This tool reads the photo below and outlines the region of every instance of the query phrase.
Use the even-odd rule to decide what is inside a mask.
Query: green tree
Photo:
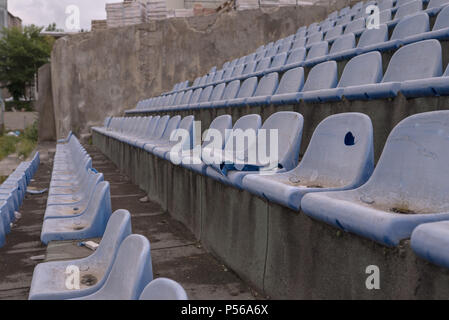
[[[46,28],[45,31],[50,32],[62,32],[65,30],[58,28],[57,27],[56,23],[51,23],[53,24],[49,24]]]
[[[39,67],[50,61],[49,60],[54,39],[48,37],[44,37],[40,35],[42,28],[31,25],[23,28],[23,30],[19,28],[4,29],[1,31],[0,44],[0,82],[3,87],[7,88],[10,93],[16,101],[23,97],[28,100],[26,88],[30,86],[34,81],[34,77]]]

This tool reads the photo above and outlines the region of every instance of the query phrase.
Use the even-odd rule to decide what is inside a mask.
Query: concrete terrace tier
[[[119,172],[115,165],[101,154],[96,147],[89,146],[85,147],[93,160],[93,167],[104,174],[105,178],[110,184],[112,207],[113,211],[124,208],[131,212],[133,232],[147,237],[151,244],[154,278],[167,277],[179,282],[185,289],[190,299],[262,299],[262,295],[246,284],[219,261],[206,252],[188,229],[172,218],[155,202],[142,202],[138,200],[146,196],[145,192],[130,182],[129,178]],[[20,211],[22,217],[13,228],[7,239],[6,245],[0,249],[0,299],[27,299],[34,268],[39,262],[81,258],[93,253],[88,249],[79,247],[77,241],[63,241],[51,242],[47,248],[39,241],[48,193],[41,195],[27,195]],[[55,151],[54,144],[50,143],[38,147],[41,154],[41,164],[30,186],[40,189],[48,187],[51,178],[53,156]],[[30,258],[45,255],[45,260],[34,260]]]

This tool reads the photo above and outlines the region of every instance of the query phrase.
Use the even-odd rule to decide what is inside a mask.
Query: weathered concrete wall
[[[5,122],[5,126],[6,130],[23,130],[27,127],[33,124],[34,121],[37,120],[38,116],[39,115],[35,112],[5,112],[4,116]]]
[[[220,66],[226,61],[248,54],[261,45],[296,32],[298,27],[323,19],[329,10],[325,7],[316,6],[307,8],[299,7],[288,7],[266,10],[251,10],[184,19],[180,18],[127,27],[104,30],[62,38],[56,42],[52,55],[52,87],[54,100],[57,138],[62,137],[71,129],[78,134],[87,133],[90,126],[101,124],[105,116],[118,115],[127,109],[133,108],[139,100],[170,90],[175,83],[189,79],[193,81],[195,77],[205,74],[215,65]]]
[[[347,233],[308,217],[304,214],[266,201],[246,191],[234,188],[165,161],[143,150],[94,132],[93,143],[139,186],[147,192],[151,200],[157,202],[175,218],[187,226],[206,249],[216,256],[241,277],[274,299],[447,299],[449,292],[449,270],[433,265],[415,255],[410,246],[410,240],[403,240],[398,247],[390,248],[353,234]],[[365,268],[374,264],[380,268],[380,290],[370,290],[365,286],[368,275]]]
[[[38,74],[38,89],[39,97],[36,104],[36,108],[39,114],[39,127],[38,125],[39,133],[39,141],[55,141],[56,137],[55,116],[54,111],[52,90],[51,75],[51,64],[46,64],[39,69]]]

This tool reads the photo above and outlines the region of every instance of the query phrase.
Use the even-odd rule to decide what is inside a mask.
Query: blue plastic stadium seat
[[[449,268],[449,256],[447,248],[449,244],[449,221],[441,221],[439,222],[434,222],[422,224],[416,227],[411,236],[411,246],[413,250],[417,255],[426,260],[437,265]]]
[[[162,118],[159,116],[153,116],[150,121],[145,131],[140,135],[136,137],[130,141],[130,145],[140,148],[143,148],[144,144],[148,140],[156,134],[156,129],[161,125],[165,125],[165,127],[168,120],[168,116],[162,120],[160,125],[159,122]]]
[[[207,168],[206,173],[209,177],[216,178],[218,177],[221,182],[232,185],[238,188],[242,188],[242,181],[245,176],[249,174],[257,174],[263,171],[287,171],[292,169],[297,164],[299,152],[300,142],[302,136],[303,118],[299,113],[293,112],[278,112],[271,115],[264,123],[260,130],[258,130],[256,138],[253,145],[250,145],[240,157],[235,156],[231,157],[234,163],[230,164],[226,162],[226,166],[218,165],[222,172],[216,170],[217,163],[212,167]],[[273,132],[276,132],[278,138],[276,159],[250,159],[249,150],[254,150],[254,146],[262,144],[259,140],[265,138],[267,153],[270,149],[270,142]],[[269,163],[275,160],[276,163]]]
[[[403,43],[410,43],[426,39],[436,39],[445,40],[449,38],[449,5],[444,7],[438,15],[431,31],[425,33],[421,33],[414,35],[409,36],[403,40]]]
[[[104,234],[98,247],[91,255],[85,258],[77,260],[48,262],[39,264],[35,267],[29,295],[29,300],[54,300],[74,298],[90,294],[98,290],[104,283],[109,273],[118,250],[124,239],[131,234],[131,216],[129,212],[125,210],[118,210],[111,215],[107,225]],[[77,266],[80,271],[80,279],[91,277],[95,279],[93,284],[83,281],[80,284],[80,289],[74,290],[68,290],[65,284],[67,276],[66,272],[67,266]]]
[[[356,49],[357,54],[361,54],[367,52],[375,50],[384,42],[388,41],[388,28],[385,24],[381,24],[378,29],[366,29],[362,34],[357,45],[357,51]]]
[[[147,238],[140,235],[132,234],[125,239],[121,244],[109,274],[103,286],[97,291],[89,295],[77,298],[77,300],[138,300],[144,289],[153,279],[153,275],[150,248],[150,244]]]
[[[306,59],[304,63],[304,66],[311,66],[324,61],[327,59],[328,49],[329,51],[329,46],[327,41],[320,41],[322,42],[318,42],[311,46],[307,55]]]
[[[281,53],[275,56],[272,61],[269,68],[265,69],[264,74],[270,73],[273,72],[277,72],[281,70],[286,63],[287,59],[287,53],[285,52],[283,53]]]
[[[243,82],[236,97],[233,99],[229,99],[227,102],[226,106],[231,107],[244,106],[248,97],[252,97],[255,92],[256,89],[258,84],[258,80],[257,77],[252,77],[243,81]]]
[[[214,78],[213,78],[211,83],[215,83],[222,80],[223,78],[224,73],[224,69],[220,69],[222,70],[217,71],[214,76]]]
[[[337,65],[336,61],[328,61],[317,65],[312,68],[309,73],[306,81],[304,85],[302,93],[300,95],[301,99],[307,102],[320,102],[318,95],[321,90],[335,88],[338,82]]]
[[[415,0],[406,3],[398,8],[394,17],[394,20],[397,21],[400,19],[423,10],[423,4],[422,0]]]
[[[396,51],[390,61],[381,83],[356,86],[351,87],[351,93],[369,99],[373,99],[394,98],[400,89],[401,83],[405,81],[429,78],[441,76],[442,72],[442,53],[441,46],[438,40],[426,40],[405,46]]]
[[[183,118],[176,129],[171,133],[168,141],[164,143],[157,145],[152,151],[152,153],[161,158],[165,158],[168,153],[174,150],[178,150],[181,152],[185,150],[189,150],[193,148],[194,130],[194,116],[192,115]]]
[[[270,103],[278,105],[282,104],[299,103],[301,95],[299,92],[301,91],[304,85],[304,69],[301,67],[296,67],[298,68],[291,69],[284,73],[282,77],[278,87],[276,91],[270,100]]]
[[[269,68],[270,67],[272,58],[270,57],[266,58],[264,58],[260,60],[258,62],[254,72],[251,76],[258,76],[263,74],[265,70]]]
[[[353,33],[353,34],[358,36],[359,35],[365,30],[366,25],[365,18],[360,18],[353,21],[346,26],[344,33],[345,34]]]
[[[354,190],[311,194],[306,195],[303,199],[301,205],[303,212],[314,218],[388,246],[397,246],[401,240],[410,238],[413,230],[420,224],[445,220],[449,219],[449,210],[447,198],[448,178],[449,171],[445,170],[449,157],[449,142],[447,138],[449,131],[447,124],[449,120],[449,111],[437,111],[418,114],[409,117],[400,122],[392,131],[385,145],[383,152],[371,177],[366,184]]]
[[[329,43],[333,43],[332,42],[343,34],[343,26],[339,25],[337,25],[332,29],[327,32],[324,38],[324,41],[328,41]]]
[[[171,134],[177,129],[181,120],[181,116],[178,115],[170,118],[164,131],[162,136],[158,139],[146,142],[144,146],[143,147],[144,150],[151,153],[155,147],[169,143]]]
[[[240,82],[239,80],[235,80],[227,84],[220,99],[221,100],[215,100],[210,107],[217,108],[226,107],[228,102],[230,99],[234,99],[237,95],[239,91],[240,87]]]
[[[292,45],[292,41],[285,41],[287,42],[283,42],[283,43],[280,47],[278,51],[278,55],[280,53],[284,53],[289,51]]]
[[[297,38],[293,43],[291,49],[292,50],[302,48],[304,48],[306,44],[307,39],[305,38]]]
[[[299,165],[291,171],[269,175],[248,175],[243,180],[243,188],[261,197],[299,211],[301,205],[301,200],[305,194],[312,192],[321,192],[353,189],[365,183],[372,173],[374,166],[373,127],[369,117],[359,113],[344,113],[330,116],[325,119],[318,125],[313,134],[308,147]]]
[[[388,10],[393,8],[394,6],[394,1],[392,0],[382,0],[378,5],[380,11]]]
[[[278,52],[280,46],[278,45],[273,45],[271,48],[266,51],[266,56],[264,57],[271,57],[275,56]]]
[[[270,103],[271,97],[277,89],[279,82],[279,77],[278,73],[274,72],[266,75],[260,80],[258,85],[252,97],[248,97],[245,102],[246,104],[251,106],[258,105],[267,105]]]
[[[314,44],[323,40],[323,33],[321,32],[315,32],[315,33],[310,35],[307,40],[305,48],[306,46],[307,50],[309,48]]]
[[[439,13],[441,10],[442,9],[449,4],[449,0],[430,0],[426,9],[426,12],[431,16],[433,16]]]
[[[350,58],[356,55],[356,51],[355,47],[356,43],[355,36],[352,32],[348,34],[346,34],[335,40],[327,56],[327,60],[345,60]]]
[[[198,105],[198,108],[206,108],[211,107],[214,102],[217,101],[221,100],[223,93],[225,89],[226,85],[225,83],[220,83],[222,84],[219,84],[214,87],[212,92],[208,101],[200,101]]]
[[[201,93],[198,98],[199,99],[193,98],[192,98],[190,103],[189,105],[189,109],[195,109],[200,107],[201,103],[204,103],[208,102],[210,98],[214,88],[212,85],[210,85],[203,89]]]
[[[41,240],[44,244],[48,244],[48,242],[58,240],[74,240],[100,237],[103,235],[106,225],[111,214],[111,205],[109,187],[109,182],[101,182],[96,186],[92,200],[84,214],[77,217],[69,218],[46,219],[42,225]]]
[[[180,284],[170,279],[164,278],[159,278],[150,282],[145,288],[139,298],[139,300],[188,300],[186,292]]]
[[[442,77],[438,77],[428,78],[415,80],[405,81],[401,83],[400,92],[401,90],[402,94],[408,98],[427,96],[445,96],[449,95],[449,65]]]
[[[302,66],[306,56],[306,49],[304,48],[300,48],[291,51],[283,68],[282,69],[283,71],[300,66]]]

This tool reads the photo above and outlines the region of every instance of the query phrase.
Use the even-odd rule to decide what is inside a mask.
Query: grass
[[[38,137],[37,126],[37,122],[34,122],[31,126],[27,127],[20,135],[19,137],[3,135],[4,136],[0,136],[0,160],[15,152],[17,152],[20,157],[21,155],[24,159],[28,157],[34,149],[37,143]]]

